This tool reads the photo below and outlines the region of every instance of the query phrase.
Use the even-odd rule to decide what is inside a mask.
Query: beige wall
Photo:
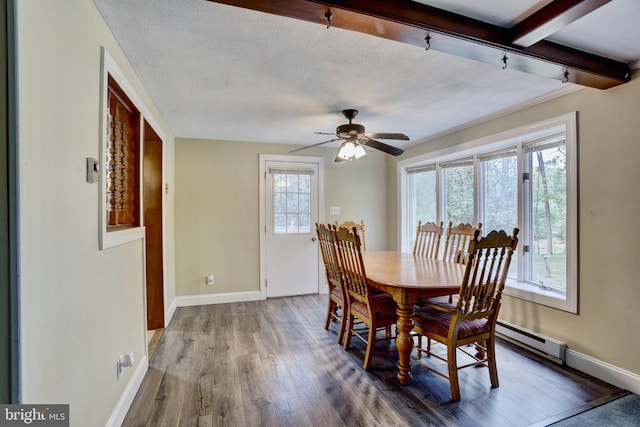
[[[278,144],[176,139],[176,281],[177,295],[182,296],[259,290],[259,154],[286,154],[294,147]],[[299,153],[306,156],[323,156],[325,164],[324,221],[365,220],[367,247],[371,249],[384,249],[387,245],[385,228],[387,203],[386,196],[386,156],[372,151],[365,157],[355,162],[334,162],[336,148],[316,148]],[[207,273],[214,273],[216,285],[212,287],[205,285],[204,279]],[[329,216],[329,206],[340,206],[341,216]]]
[[[608,90],[584,89],[568,95],[410,149],[401,159],[407,158],[546,119],[573,111],[578,111],[579,237],[579,314],[572,314],[505,296],[500,318],[566,342],[570,349],[640,375],[640,340],[640,311],[637,306],[640,299],[640,194],[637,187],[640,177],[640,106],[640,77],[637,72],[632,82]],[[395,204],[397,192],[396,163],[389,165],[388,174],[391,180],[389,200]],[[390,235],[397,235],[397,204],[390,216]]]
[[[104,45],[166,133],[168,182],[173,189],[173,136],[158,114],[91,0],[20,0],[18,5],[19,50],[20,158],[20,248],[22,400],[26,403],[70,403],[71,426],[100,426],[107,422],[145,353],[142,240],[135,241],[102,251],[98,250],[98,185],[85,182],[85,157],[99,158],[100,78],[100,46]],[[171,191],[167,198],[167,260],[166,285],[173,296],[173,202]],[[116,358],[132,349],[137,359],[134,369],[126,369],[120,381],[116,381]]]

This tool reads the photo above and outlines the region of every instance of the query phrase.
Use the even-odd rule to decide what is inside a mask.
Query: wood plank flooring
[[[560,366],[503,341],[498,342],[497,357],[500,388],[491,389],[487,368],[470,368],[460,371],[461,402],[451,402],[448,381],[418,366],[411,367],[414,378],[410,385],[401,387],[396,378],[397,355],[375,356],[370,372],[362,370],[364,346],[355,339],[349,352],[337,344],[336,323],[327,331],[322,328],[326,311],[326,295],[312,295],[251,302],[178,308],[170,324],[165,330],[150,361],[150,367],[122,426],[408,426],[518,426],[545,425],[628,393],[570,368]]]

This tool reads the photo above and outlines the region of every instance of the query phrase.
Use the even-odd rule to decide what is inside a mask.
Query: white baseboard
[[[124,391],[123,392],[110,417],[106,424],[107,427],[117,427],[121,426],[125,417],[148,370],[148,359],[145,354],[141,359]]]
[[[262,300],[261,291],[248,291],[246,292],[238,292],[228,293],[212,294],[185,296],[176,297],[176,303],[177,307],[193,306],[198,305],[218,304],[227,303],[253,301]]]
[[[165,316],[164,323],[164,327],[166,328],[169,324],[174,314],[177,307],[176,299],[174,298]]]
[[[615,386],[632,392],[636,394],[640,395],[640,375],[620,368],[578,352],[567,348],[566,353],[566,364],[571,367],[599,379]]]

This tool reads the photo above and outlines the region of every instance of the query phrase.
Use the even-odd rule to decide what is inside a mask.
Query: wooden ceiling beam
[[[508,67],[533,74],[597,88],[604,89],[628,82],[631,76],[630,68],[624,63],[544,40],[527,47],[519,46],[513,43],[514,32],[509,29],[412,1],[354,0],[271,0],[267,2],[258,0],[208,0],[215,2],[307,21],[323,25],[328,25],[325,13],[332,12],[331,27],[355,31],[423,47],[427,44],[424,37],[430,36],[430,48],[458,56],[502,66],[501,58],[508,52]]]
[[[513,34],[513,44],[524,47],[530,46],[543,40],[561,29],[583,17],[602,6],[610,2],[612,0],[555,0],[548,4],[519,23],[514,26],[511,30]]]

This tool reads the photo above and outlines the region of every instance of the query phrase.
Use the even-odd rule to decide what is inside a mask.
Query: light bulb
[[[357,160],[367,154],[366,153],[366,152],[361,144],[357,144],[354,149],[354,155]]]

